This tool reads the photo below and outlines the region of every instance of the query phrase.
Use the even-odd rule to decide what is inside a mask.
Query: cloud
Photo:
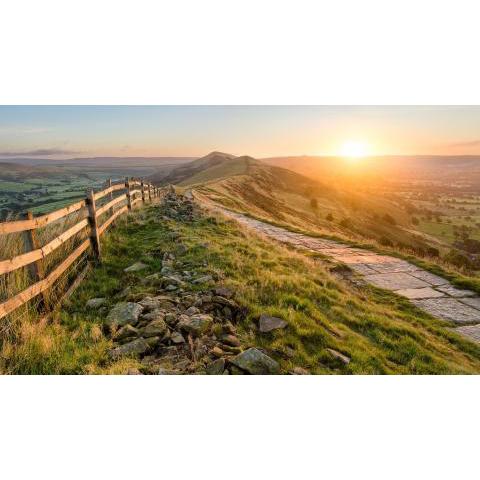
[[[45,156],[68,155],[82,153],[80,152],[60,149],[50,148],[52,149],[39,149],[27,151],[18,151],[14,152],[12,151],[0,152],[0,157],[22,157],[41,156]]]
[[[463,148],[476,147],[480,147],[480,140],[474,140],[472,141],[456,143],[451,144],[450,147],[457,148]]]
[[[18,126],[0,126],[0,134],[4,135],[23,135],[36,134],[43,133],[51,131],[51,128],[47,127],[40,127]]]

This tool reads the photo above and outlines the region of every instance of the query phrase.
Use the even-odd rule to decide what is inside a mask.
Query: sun
[[[340,151],[342,156],[351,159],[359,159],[364,157],[368,155],[369,151],[368,145],[365,142],[356,140],[349,140],[344,143],[341,147]]]

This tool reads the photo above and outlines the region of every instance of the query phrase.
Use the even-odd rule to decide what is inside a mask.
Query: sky
[[[185,156],[198,157],[215,150],[260,158],[275,156],[316,155],[341,155],[349,145],[359,145],[363,155],[480,155],[480,106],[228,106],[0,106],[0,158],[28,157],[59,158],[102,156]]]

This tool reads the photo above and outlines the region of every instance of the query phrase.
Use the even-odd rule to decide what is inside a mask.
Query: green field
[[[90,189],[97,189],[102,187],[110,176],[109,173],[79,174],[73,174],[67,175],[68,171],[60,176],[42,179],[36,178],[26,178],[24,182],[13,182],[0,180],[0,218],[9,215],[15,215],[21,212],[31,211],[35,214],[43,214],[61,208],[74,202],[81,198],[85,197],[85,192]]]

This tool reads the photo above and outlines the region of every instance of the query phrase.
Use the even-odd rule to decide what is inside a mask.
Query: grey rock
[[[233,295],[233,291],[231,289],[224,287],[218,287],[214,289],[214,291],[215,295],[230,299]]]
[[[143,307],[145,312],[148,312],[159,308],[160,304],[159,303],[155,298],[151,297],[146,297],[141,300],[142,301],[136,302]]]
[[[190,306],[185,312],[185,314],[190,316],[196,314],[200,313],[200,311],[197,307],[193,306]]]
[[[201,284],[209,282],[213,280],[213,277],[210,275],[207,275],[199,277],[191,282],[194,284]]]
[[[325,349],[336,359],[340,361],[344,364],[349,364],[351,360],[349,357],[333,349],[329,348]]]
[[[155,273],[150,275],[149,275],[143,279],[143,283],[153,285],[160,283],[161,283],[163,275],[160,273]]]
[[[151,337],[157,336],[162,337],[167,333],[167,325],[163,319],[159,318],[159,319],[153,321],[141,330],[141,335],[146,338]]]
[[[170,284],[165,287],[166,292],[167,291],[174,291],[178,289],[178,286],[173,284]]]
[[[161,310],[154,310],[142,315],[142,320],[144,320],[148,322],[151,322],[159,319],[164,320],[165,318],[165,313]]]
[[[227,334],[227,335],[222,336],[221,341],[225,344],[234,347],[239,347],[240,345],[241,344],[239,339],[235,336],[231,334]]]
[[[111,358],[116,359],[126,356],[137,356],[142,354],[148,351],[150,347],[146,341],[142,338],[138,338],[130,342],[115,348],[109,352]]]
[[[123,298],[128,297],[132,291],[132,287],[130,286],[126,286],[118,295],[118,297]]]
[[[295,367],[292,371],[293,374],[296,375],[310,375],[310,372],[305,369],[304,369],[301,367]]]
[[[229,370],[230,368],[230,374],[233,375],[245,375],[245,371],[241,369],[234,365],[230,365]]]
[[[178,323],[178,319],[176,314],[172,312],[167,312],[164,319],[165,321],[169,326],[173,326],[177,324]]]
[[[127,324],[134,325],[138,322],[139,316],[143,309],[143,308],[140,304],[131,302],[120,302],[113,307],[110,311],[105,321],[106,325],[111,328],[117,328],[123,326]]]
[[[160,367],[158,370],[158,375],[176,375],[180,374],[180,372],[176,370],[171,369],[167,369],[163,367]]]
[[[152,348],[156,347],[161,341],[163,339],[159,336],[152,336],[144,339],[147,344],[150,347],[148,348]]]
[[[280,366],[276,361],[259,350],[255,348],[250,348],[231,359],[231,363],[241,369],[253,375],[274,374],[280,374]]]
[[[142,374],[139,369],[135,368],[131,368],[127,371],[127,375],[142,375]]]
[[[197,314],[190,317],[183,315],[179,323],[179,327],[183,330],[196,336],[206,332],[212,323],[213,319],[210,315],[204,314]]]
[[[185,343],[185,340],[182,334],[178,332],[173,332],[170,338],[173,344],[181,344]]]
[[[211,300],[212,302],[220,305],[227,306],[232,308],[236,308],[238,306],[237,305],[233,300],[229,299],[216,295],[211,298]]]
[[[131,325],[127,324],[118,330],[114,337],[115,340],[121,342],[129,338],[132,338],[138,336],[139,332],[139,330]]]
[[[132,265],[124,269],[124,273],[125,271],[127,273],[140,271],[145,269],[149,267],[145,264],[141,262],[137,262]]]
[[[93,309],[97,309],[104,305],[106,302],[106,298],[100,297],[99,298],[95,298],[89,299],[86,303],[86,308]]]
[[[225,367],[225,361],[223,358],[219,358],[209,364],[206,368],[206,373],[209,375],[222,375],[224,371]]]
[[[259,328],[260,332],[265,333],[269,332],[273,330],[285,328],[288,324],[286,321],[280,318],[271,316],[264,314],[262,314],[259,319]]]

